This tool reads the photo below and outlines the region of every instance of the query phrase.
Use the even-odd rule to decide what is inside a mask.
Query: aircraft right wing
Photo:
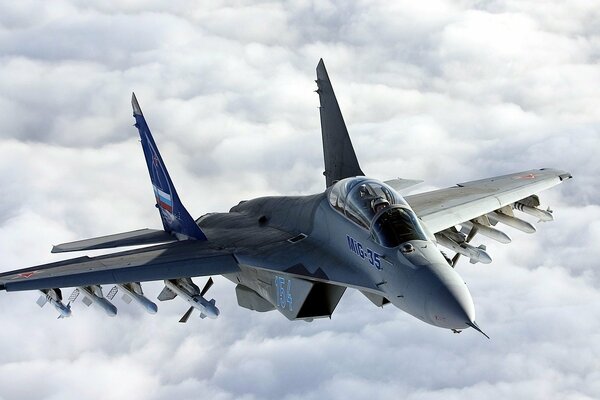
[[[319,247],[306,237],[295,238],[294,234],[270,227],[240,227],[234,230],[209,231],[216,240],[210,241],[186,240],[92,257],[87,256],[0,273],[0,290],[14,291],[140,282],[236,273],[241,271],[239,265],[288,274],[313,281],[317,281],[379,293],[379,289],[363,270],[353,269]],[[87,239],[92,242],[100,239]]]
[[[93,257],[86,256],[7,272],[0,274],[0,289],[15,291],[108,284],[174,279],[185,277],[202,276],[231,273],[239,271],[238,263],[231,251],[218,248],[206,241],[180,241],[172,243]]]

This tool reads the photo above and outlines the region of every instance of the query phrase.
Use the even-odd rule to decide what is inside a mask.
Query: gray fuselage
[[[210,240],[225,247],[243,246],[244,238],[259,234],[281,235],[282,240],[297,240],[303,243],[302,268],[279,265],[280,274],[260,269],[250,263],[246,266],[243,255],[237,258],[242,272],[225,276],[230,280],[252,290],[274,307],[263,305],[264,309],[252,308],[261,311],[278,308],[290,319],[300,318],[281,297],[281,293],[291,297],[293,293],[289,290],[292,282],[286,280],[288,288],[278,286],[278,279],[294,279],[294,289],[303,280],[320,282],[336,286],[335,273],[320,277],[315,271],[317,264],[323,271],[338,271],[346,276],[363,276],[371,285],[339,283],[340,287],[349,286],[385,299],[400,309],[434,326],[453,329],[465,329],[475,318],[473,301],[464,281],[448,263],[433,241],[428,238],[408,241],[393,247],[387,247],[380,244],[372,231],[348,218],[332,206],[328,198],[332,189],[330,188],[322,194],[292,197],[264,197],[242,202],[226,213],[207,214],[199,219],[198,224]]]

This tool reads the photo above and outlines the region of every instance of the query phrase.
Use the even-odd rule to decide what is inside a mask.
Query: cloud
[[[600,347],[594,339],[599,329],[598,222],[599,128],[598,9],[588,2],[489,1],[456,3],[442,0],[424,3],[301,1],[282,4],[267,2],[100,2],[60,1],[49,5],[26,2],[0,4],[0,179],[0,250],[3,270],[58,260],[48,250],[55,243],[140,228],[160,227],[130,111],[129,95],[135,91],[184,202],[195,217],[209,211],[226,211],[240,200],[264,195],[313,193],[323,190],[321,142],[313,71],[320,57],[324,58],[364,171],[384,180],[395,176],[426,179],[421,190],[537,167],[555,167],[571,171],[575,179],[540,195],[543,205],[553,207],[556,222],[536,225],[539,232],[532,236],[508,229],[514,243],[502,245],[478,238],[495,260],[491,265],[460,263],[459,268],[475,299],[478,323],[493,339],[489,341],[470,329],[457,335],[429,326],[391,307],[376,308],[357,291],[348,290],[331,319],[291,323],[277,313],[256,313],[237,307],[233,284],[218,276],[211,292],[221,310],[220,319],[176,324],[187,307],[179,299],[159,304],[160,312],[154,317],[116,298],[120,316],[113,319],[77,301],[72,319],[58,321],[48,305],[39,312],[35,293],[0,293],[3,332],[0,350],[0,400],[37,397],[43,399],[199,398],[232,399],[366,398],[449,399],[465,398],[591,399],[600,397]],[[143,285],[148,297],[155,297],[163,287],[159,281]]]

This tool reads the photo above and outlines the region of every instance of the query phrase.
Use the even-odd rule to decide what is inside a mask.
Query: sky
[[[146,227],[161,228],[130,107],[131,91],[135,92],[182,199],[193,216],[227,210],[241,200],[265,195],[312,194],[325,189],[315,75],[317,61],[324,59],[364,172],[381,180],[397,177],[426,180],[414,192],[450,186],[460,182],[535,168],[552,167],[570,171],[575,179],[540,194],[543,206],[554,209],[555,222],[537,225],[538,233],[529,235],[506,228],[514,242],[505,246],[480,237],[494,261],[489,265],[460,263],[457,267],[474,297],[478,322],[491,341],[471,329],[457,334],[427,325],[393,307],[377,308],[358,292],[348,289],[331,319],[290,322],[277,312],[257,313],[238,307],[233,284],[219,276],[210,292],[222,312],[217,321],[193,318],[185,325],[176,323],[187,307],[180,299],[159,304],[158,315],[149,315],[116,297],[117,319],[76,302],[72,318],[58,321],[54,310],[36,306],[36,292],[0,293],[0,399],[258,399],[498,399],[600,399],[600,237],[600,112],[600,7],[592,1],[336,1],[62,1],[0,1],[0,272],[62,259],[49,253],[52,244]],[[148,297],[156,297],[163,286],[158,282],[143,285]]]

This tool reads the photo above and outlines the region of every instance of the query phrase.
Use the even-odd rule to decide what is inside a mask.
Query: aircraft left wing
[[[456,186],[413,195],[404,198],[433,234],[515,203],[539,192],[557,185],[563,181],[572,177],[568,172],[547,168],[542,168],[468,182],[461,183]]]
[[[502,243],[508,243],[512,240],[507,234],[495,227],[499,222],[527,233],[535,233],[535,226],[515,216],[513,209],[532,215],[542,221],[549,221],[553,219],[551,212],[537,208],[540,204],[537,193],[572,177],[569,172],[543,168],[458,184],[457,186],[413,195],[405,198],[439,244],[457,253],[450,262],[454,266],[461,255],[469,258],[471,263],[481,262],[486,264],[492,262],[491,257],[487,254],[485,244],[476,247],[468,243],[479,233]]]
[[[132,250],[94,257],[83,257],[7,272],[0,274],[0,290],[14,291],[107,284],[148,281],[231,273],[239,271],[238,263],[231,251],[217,248],[205,241],[182,241],[173,243]]]
[[[463,183],[453,187],[418,194],[404,197],[406,200],[432,233],[436,233],[503,208],[534,195],[538,192],[554,186],[567,179],[572,177],[570,173],[558,170],[543,168]]]

